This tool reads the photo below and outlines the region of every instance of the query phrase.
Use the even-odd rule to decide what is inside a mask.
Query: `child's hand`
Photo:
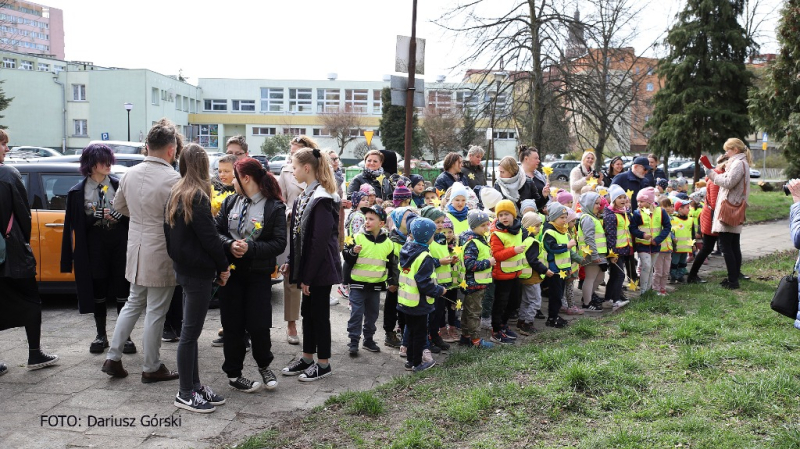
[[[546,271],[546,276],[549,277],[555,276],[554,275],[555,273],[548,269],[547,273]]]
[[[652,239],[652,236],[649,234],[645,233],[643,237],[644,240],[648,240]]]
[[[387,290],[390,292],[396,292],[398,288],[398,286],[396,285],[391,285],[387,287]]]
[[[496,259],[493,257],[491,257],[488,259],[490,263],[490,266],[494,267],[496,264]]]
[[[443,257],[445,258],[440,258],[439,261],[440,265],[450,265],[452,262],[452,257]]]
[[[573,239],[572,239],[568,242],[567,247],[569,249],[570,249],[576,246],[577,246],[577,242]]]
[[[360,253],[362,249],[362,245],[357,245],[353,247],[353,251],[355,254],[359,254]]]
[[[516,254],[520,254],[524,252],[525,251],[525,247],[521,245],[520,246],[516,246],[514,247]]]
[[[459,259],[458,260],[458,256],[451,256],[451,265],[457,263]]]

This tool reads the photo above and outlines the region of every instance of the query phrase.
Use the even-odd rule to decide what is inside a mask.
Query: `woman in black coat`
[[[84,149],[80,161],[80,171],[86,178],[70,189],[67,196],[61,256],[61,273],[71,273],[74,269],[78,295],[80,313],[93,313],[96,326],[96,337],[89,347],[90,353],[102,353],[109,345],[106,331],[107,301],[115,302],[118,314],[127,301],[130,287],[125,275],[129,218],[115,211],[113,207],[115,194],[119,187],[119,179],[110,175],[111,166],[114,162],[114,152],[103,144],[93,144]],[[134,343],[128,338],[122,350],[126,355],[137,352]]]
[[[36,369],[55,364],[59,356],[46,354],[40,350],[41,329],[41,305],[36,278],[36,261],[30,246],[30,240],[32,223],[28,196],[19,172],[15,167],[3,165],[8,148],[8,134],[0,128],[0,231],[5,248],[5,260],[0,263],[0,330],[25,326],[29,350],[27,369]],[[0,376],[9,371],[5,363],[0,363]]]
[[[385,200],[392,200],[393,190],[390,181],[390,174],[385,171],[382,166],[384,162],[384,155],[379,150],[371,150],[364,156],[365,166],[363,172],[357,175],[354,179],[350,181],[347,192],[348,198],[351,197],[353,192],[357,192],[363,184],[369,184],[374,188],[376,196],[376,201],[379,205]]]

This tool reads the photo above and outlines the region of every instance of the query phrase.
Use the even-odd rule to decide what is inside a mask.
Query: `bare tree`
[[[346,146],[351,142],[357,139],[361,134],[364,126],[361,114],[348,110],[341,110],[337,111],[329,112],[321,114],[321,119],[324,126],[324,130],[329,136],[335,140],[339,149],[339,155],[342,155]]]
[[[744,0],[744,9],[741,20],[743,21],[742,25],[745,30],[746,35],[750,42],[749,56],[752,57],[758,55],[761,45],[767,37],[762,28],[765,21],[776,16],[779,4],[773,1],[773,2],[762,0]]]
[[[442,108],[427,107],[424,113],[424,120],[421,127],[425,137],[426,146],[431,152],[435,161],[440,161],[439,155],[459,148],[459,136],[458,129],[462,126],[457,115],[450,110]]]

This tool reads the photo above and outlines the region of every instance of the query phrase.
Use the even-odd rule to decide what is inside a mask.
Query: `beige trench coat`
[[[125,277],[130,283],[145,287],[169,287],[177,285],[171,259],[168,255],[163,225],[165,221],[164,209],[172,187],[179,181],[180,175],[163,159],[147,155],[144,161],[128,170],[122,179],[113,205],[116,210],[130,218]]]
[[[290,224],[291,222],[289,218],[292,212],[294,202],[303,192],[306,187],[306,183],[298,183],[294,177],[292,165],[288,161],[282,168],[278,178],[278,183],[281,189],[282,197],[286,203],[287,233],[291,233]],[[276,259],[279,266],[286,262],[289,254],[289,245],[287,245],[285,251]],[[287,240],[289,236],[287,235]]]
[[[750,175],[750,168],[747,162],[745,154],[740,153],[731,157],[727,163],[725,172],[720,174],[713,171],[709,174],[709,178],[720,187],[716,201],[715,210],[712,226],[712,233],[724,232],[740,234],[742,230],[742,226],[728,226],[718,220],[718,212],[723,201],[726,199],[731,203],[735,205],[748,200],[749,195]]]

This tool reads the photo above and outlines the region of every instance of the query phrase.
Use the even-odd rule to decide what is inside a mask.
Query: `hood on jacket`
[[[579,200],[579,203],[581,207],[581,212],[584,214],[588,214],[598,218],[593,212],[594,205],[600,197],[598,193],[594,192],[587,192],[582,194]]]
[[[369,240],[373,242],[378,244],[383,243],[386,239],[391,238],[385,229],[386,228],[381,228],[379,233],[377,237],[370,232],[365,231],[363,228],[360,232],[364,234],[367,238]]]
[[[392,242],[397,243],[401,245],[403,245],[407,242],[408,238],[407,236],[405,237],[400,234],[397,229],[393,229],[389,234],[389,238]]]
[[[428,251],[427,245],[421,245],[417,243],[412,241],[405,244],[401,250],[399,259],[401,268],[405,269],[410,267],[411,265],[422,252]]]

